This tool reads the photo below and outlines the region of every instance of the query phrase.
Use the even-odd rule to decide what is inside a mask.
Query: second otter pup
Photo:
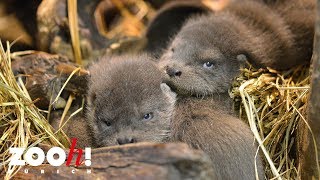
[[[271,6],[259,2],[249,1],[231,3],[226,9],[215,14],[191,18],[182,28],[174,38],[166,53],[162,56],[160,63],[169,76],[169,83],[181,94],[203,95],[227,92],[231,85],[232,79],[238,75],[240,67],[248,60],[252,64],[258,67],[270,67],[279,70],[287,69],[300,64],[309,63],[311,55],[314,20],[314,9],[312,5],[308,8],[299,8],[304,3],[292,3],[289,8],[282,11],[278,10]]]
[[[145,55],[139,56],[122,56],[109,58],[105,57],[91,67],[89,70],[91,74],[88,95],[88,111],[87,116],[93,135],[94,145],[99,147],[103,146],[118,145],[143,141],[156,142],[165,142],[169,140],[170,136],[170,123],[175,101],[175,95],[166,84],[161,84],[163,75],[149,57]]]

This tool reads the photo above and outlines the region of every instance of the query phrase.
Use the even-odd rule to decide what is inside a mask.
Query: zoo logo
[[[27,150],[24,155],[23,154],[24,153],[24,152],[26,148],[10,148],[9,151],[12,154],[11,159],[9,164],[10,166],[15,165],[19,165],[23,166],[27,164],[33,166],[38,166],[42,164],[46,158],[49,164],[53,166],[61,166],[65,161],[67,156],[65,152],[62,148],[58,147],[53,147],[48,151],[46,157],[44,152],[41,148],[37,147],[32,147]],[[66,166],[70,166],[73,156],[75,152],[79,152],[76,160],[75,166],[79,166],[83,163],[81,162],[80,161],[83,153],[83,149],[75,149],[76,144],[77,140],[76,138],[72,138],[72,143],[69,151],[68,156],[66,163]],[[85,165],[87,166],[91,166],[91,148],[87,147],[86,147],[84,152],[85,156]],[[58,158],[54,158],[55,155],[58,155]],[[22,155],[23,155],[23,159],[24,160],[21,159]],[[37,155],[36,157],[33,155]]]

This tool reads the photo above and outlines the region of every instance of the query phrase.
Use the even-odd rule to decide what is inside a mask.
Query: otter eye
[[[203,64],[203,67],[206,68],[212,68],[214,64],[215,63],[209,62],[207,62]]]
[[[144,115],[143,118],[145,120],[151,120],[153,117],[153,113],[148,113]]]

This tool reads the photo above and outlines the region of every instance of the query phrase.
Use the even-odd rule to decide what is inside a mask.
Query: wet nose
[[[181,76],[182,72],[180,70],[167,66],[166,67],[166,73],[171,77],[176,77],[174,76],[178,77]]]
[[[136,141],[136,139],[134,138],[130,138],[124,137],[126,138],[117,138],[117,141],[119,145],[127,144],[131,143],[135,143]]]

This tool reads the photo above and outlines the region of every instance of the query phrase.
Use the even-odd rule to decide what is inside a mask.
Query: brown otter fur
[[[274,4],[268,5],[277,12],[284,19],[293,35],[295,46],[295,52],[296,58],[306,62],[310,60],[312,53],[314,34],[315,27],[316,7],[316,0],[275,0]]]
[[[178,98],[172,122],[172,136],[173,140],[185,142],[195,148],[201,149],[209,155],[213,163],[213,168],[216,173],[217,179],[255,179],[255,161],[257,166],[257,171],[260,179],[264,179],[264,171],[261,160],[257,152],[257,148],[254,143],[254,137],[247,124],[246,124],[239,119],[234,117],[228,106],[228,103],[225,101],[227,94],[213,97],[208,97],[204,99],[200,99],[192,97],[186,98]]]
[[[64,131],[69,138],[77,138],[77,140],[76,147],[78,148],[93,147],[93,133],[89,127],[86,118],[83,116],[79,115],[79,116],[72,118],[66,125],[64,129]]]

